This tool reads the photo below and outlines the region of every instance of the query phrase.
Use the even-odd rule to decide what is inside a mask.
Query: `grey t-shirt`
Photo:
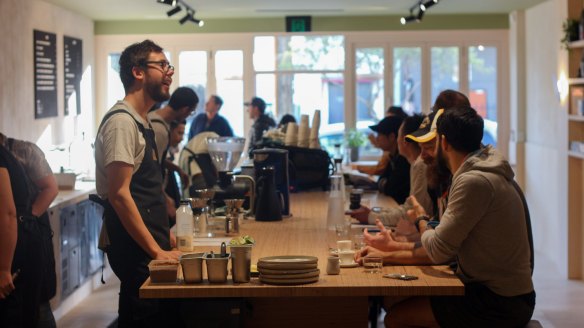
[[[169,147],[169,136],[170,126],[156,111],[148,113],[148,118],[152,123],[152,127],[155,133],[156,142],[158,154],[161,159],[165,150]]]
[[[95,142],[96,180],[96,188],[97,192],[101,198],[106,199],[108,188],[106,174],[106,167],[113,162],[121,162],[133,165],[133,174],[137,171],[144,157],[145,147],[146,143],[134,119],[143,124],[145,128],[149,128],[149,122],[146,122],[127,102],[119,101],[109,111],[121,109],[125,110],[130,113],[132,117],[124,113],[119,113],[112,116],[102,125]]]

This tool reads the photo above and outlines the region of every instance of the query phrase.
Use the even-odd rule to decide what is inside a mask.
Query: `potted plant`
[[[579,40],[579,24],[577,20],[569,19],[568,19],[563,22],[562,26],[563,32],[564,34],[562,40],[561,38],[562,48],[567,50],[570,42]]]
[[[363,133],[356,129],[352,127],[348,132],[346,136],[346,141],[347,145],[350,150],[350,158],[351,162],[356,162],[359,158],[359,147],[363,146],[367,139]]]

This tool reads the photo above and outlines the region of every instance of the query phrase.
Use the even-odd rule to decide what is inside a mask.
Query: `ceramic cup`
[[[339,252],[345,251],[349,251],[353,248],[351,248],[352,244],[351,240],[338,240],[337,243],[337,248]]]
[[[344,250],[346,251],[341,251],[337,254],[339,254],[339,258],[342,265],[349,265],[354,263],[354,257],[355,251],[353,250]]]

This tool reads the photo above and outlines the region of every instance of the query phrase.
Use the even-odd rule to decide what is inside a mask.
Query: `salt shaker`
[[[328,256],[327,266],[326,270],[328,275],[338,275],[340,272],[340,261],[339,257],[335,256],[330,256],[329,258]]]

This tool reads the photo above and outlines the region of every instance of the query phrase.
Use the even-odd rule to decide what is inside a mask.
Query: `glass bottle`
[[[194,228],[193,223],[193,214],[188,200],[181,200],[180,205],[176,212],[176,232],[177,246],[179,250],[184,252],[188,252],[192,251],[193,232]]]

